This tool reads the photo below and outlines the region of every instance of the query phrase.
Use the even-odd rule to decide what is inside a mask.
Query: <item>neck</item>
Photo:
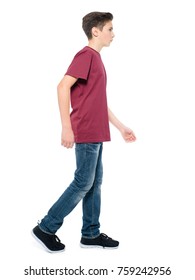
[[[89,41],[88,46],[98,52],[100,52],[102,48],[102,46],[100,46],[96,43],[92,41]]]

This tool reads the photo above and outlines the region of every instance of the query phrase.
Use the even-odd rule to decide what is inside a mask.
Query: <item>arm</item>
[[[72,148],[74,144],[74,136],[71,124],[70,115],[70,90],[73,85],[77,80],[76,78],[66,75],[65,75],[59,84],[57,88],[58,96],[58,101],[62,126],[61,143],[64,147],[68,148]]]
[[[120,132],[122,135],[123,139],[127,142],[133,142],[137,139],[136,138],[133,131],[129,128],[124,125],[124,124],[120,122],[110,109],[108,107],[108,112],[109,120]]]

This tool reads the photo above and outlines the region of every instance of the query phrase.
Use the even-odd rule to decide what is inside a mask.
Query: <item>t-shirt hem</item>
[[[95,140],[93,139],[83,140],[79,140],[81,139],[75,140],[76,145],[77,144],[79,144],[84,143],[82,144],[87,143],[98,143],[107,142],[111,141],[110,137],[109,139],[103,139],[105,140],[100,139],[96,140],[98,139]]]

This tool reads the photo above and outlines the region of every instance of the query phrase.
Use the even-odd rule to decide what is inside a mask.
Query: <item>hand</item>
[[[72,148],[74,145],[74,136],[73,132],[71,128],[64,128],[62,129],[61,140],[61,145],[67,148]]]
[[[122,136],[127,143],[133,142],[136,141],[136,137],[134,133],[131,129],[127,127],[123,127],[122,131],[121,132]]]

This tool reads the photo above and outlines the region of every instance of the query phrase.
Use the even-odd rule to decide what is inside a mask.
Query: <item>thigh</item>
[[[84,143],[80,144],[75,144],[76,162],[77,167],[76,170],[75,175],[81,180],[86,184],[92,184],[94,180],[96,171],[97,165],[99,165],[99,156],[101,149],[101,143]]]

